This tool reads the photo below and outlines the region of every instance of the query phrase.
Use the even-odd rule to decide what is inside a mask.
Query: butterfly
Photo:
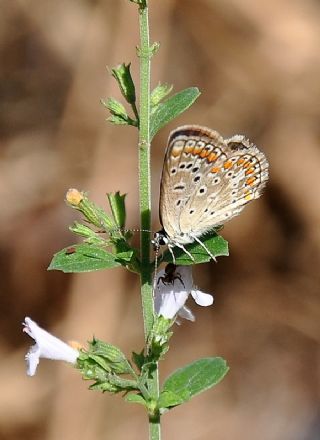
[[[268,179],[268,162],[264,154],[252,143],[242,135],[235,135],[225,140],[216,130],[196,125],[186,125],[177,128],[170,133],[163,166],[160,189],[159,213],[162,230],[156,233],[153,240],[154,247],[158,248],[166,243],[175,263],[175,258],[172,250],[175,246],[181,248],[193,260],[195,260],[185,247],[188,243],[198,242],[206,251],[211,258],[216,259],[199,237],[219,227],[240,213],[249,202],[260,197]]]

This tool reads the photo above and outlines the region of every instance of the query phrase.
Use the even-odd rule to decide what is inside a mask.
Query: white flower
[[[30,347],[29,351],[25,357],[27,364],[27,374],[32,377],[35,373],[41,357],[54,360],[61,360],[75,364],[80,352],[54,336],[41,328],[30,318],[27,317],[25,319],[23,331],[35,340],[36,343]]]
[[[193,284],[192,271],[191,266],[176,266],[172,264],[168,264],[164,270],[160,270],[157,275],[155,294],[155,309],[157,314],[169,319],[171,319],[177,316],[193,321],[195,320],[194,316],[190,310],[185,305],[189,295],[190,294],[198,305],[205,306],[210,306],[213,302],[213,296],[197,289]]]

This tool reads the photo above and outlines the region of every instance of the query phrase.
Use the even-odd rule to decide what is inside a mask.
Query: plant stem
[[[139,181],[141,230],[150,230],[151,224],[151,189],[150,166],[150,79],[151,53],[149,39],[148,6],[146,1],[139,6],[140,40],[140,119],[139,142]],[[152,267],[150,264],[150,234],[146,232],[140,232],[140,238],[141,260],[141,294],[143,311],[144,329],[145,339],[146,343],[153,324],[154,308],[152,278]],[[150,440],[160,440],[160,417],[149,417],[149,436]],[[150,393],[156,400],[159,395],[158,366],[148,384]]]
[[[136,103],[132,103],[131,106],[134,114],[136,118],[137,125],[139,126],[139,115],[136,105]]]

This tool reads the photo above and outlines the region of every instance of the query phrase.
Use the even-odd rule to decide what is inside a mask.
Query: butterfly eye
[[[162,231],[154,234],[154,237],[152,241],[152,244],[157,247],[159,245],[166,245],[168,243],[168,239],[167,238]]]

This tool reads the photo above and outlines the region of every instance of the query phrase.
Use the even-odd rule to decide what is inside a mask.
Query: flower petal
[[[188,307],[184,306],[179,310],[178,315],[180,317],[189,320],[193,322],[195,321],[195,317],[192,312]]]
[[[189,293],[184,286],[184,281],[179,272],[178,277],[173,277],[170,281],[166,281],[166,274],[165,270],[160,270],[157,275],[157,282],[155,296],[155,310],[157,314],[162,316],[167,319],[171,319],[175,317],[178,312],[184,305],[188,297]]]
[[[193,314],[185,305],[190,292],[196,303],[202,306],[210,306],[213,302],[213,296],[200,291],[193,285],[192,270],[192,266],[176,266],[171,263],[167,265],[165,269],[158,272],[155,293],[155,309],[158,314],[163,316],[168,319],[172,319],[178,315],[187,319],[194,321],[195,319]]]
[[[75,349],[41,328],[31,318],[27,317],[25,319],[23,331],[35,340],[35,344],[31,346],[25,358],[27,362],[27,375],[33,376],[39,363],[40,358],[45,358],[55,360],[62,360],[74,364],[79,355],[79,351]]]
[[[212,295],[202,292],[203,291],[193,289],[192,291],[191,289],[191,294],[196,303],[201,306],[209,306],[213,304],[214,299]]]
[[[163,289],[155,294],[155,310],[157,314],[162,316],[167,319],[172,319],[184,305],[188,297],[188,293],[185,291],[176,292],[172,288],[168,289]]]

